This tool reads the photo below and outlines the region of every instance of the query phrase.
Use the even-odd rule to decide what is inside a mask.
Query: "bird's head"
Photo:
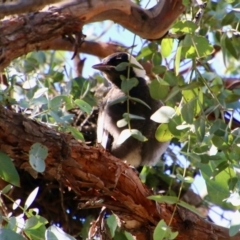
[[[114,84],[118,87],[121,88],[121,81],[122,81],[120,76],[122,75],[126,78],[131,78],[135,77],[139,79],[144,79],[146,75],[146,73],[141,64],[131,55],[125,52],[120,52],[109,55],[108,57],[107,57],[103,59],[102,63],[91,66],[95,69],[102,71],[106,78],[108,80]]]

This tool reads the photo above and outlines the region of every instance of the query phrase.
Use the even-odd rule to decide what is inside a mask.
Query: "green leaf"
[[[161,81],[154,79],[156,80],[151,81],[151,84],[150,82],[149,86],[151,97],[157,100],[161,100],[165,99],[165,98],[168,94],[170,89],[169,85],[165,83],[164,85]]]
[[[11,159],[4,153],[0,151],[0,177],[4,180],[16,186],[20,186],[20,181],[18,173]]]
[[[166,224],[164,220],[161,220],[157,225],[155,229],[154,230],[153,236],[153,240],[157,240],[172,239],[176,238],[176,237],[178,234],[178,232],[173,233],[171,230],[171,228]]]
[[[198,118],[194,123],[196,136],[197,136],[198,141],[201,142],[204,140],[205,134],[205,129],[206,131],[205,126],[206,120],[201,118]]]
[[[234,177],[234,173],[233,169],[229,168],[219,173],[213,178],[214,171],[217,166],[222,161],[226,161],[224,160],[214,160],[216,161],[211,161],[207,164],[203,164],[198,162],[195,167],[199,167],[204,178],[206,182],[208,193],[208,199],[215,204],[225,209],[233,209],[232,205],[228,204],[227,202],[223,202],[223,199],[226,199],[229,195],[228,181],[233,175]],[[218,158],[221,159],[219,155],[218,154]],[[213,157],[215,156],[211,156],[209,157]]]
[[[121,119],[116,122],[118,123],[116,123],[118,128],[121,128],[127,125],[128,123],[128,121],[124,118],[125,119]]]
[[[86,114],[90,114],[92,110],[92,108],[88,103],[81,99],[76,99],[74,102],[82,111],[88,113]]]
[[[169,130],[168,125],[169,124],[164,123],[162,124],[160,124],[157,129],[155,135],[156,139],[160,142],[167,142],[171,140],[174,136]]]
[[[229,233],[230,237],[234,236],[235,235],[239,232],[240,228],[240,213],[238,209],[232,216],[231,221],[230,227],[229,229]]]
[[[240,206],[240,196],[238,192],[233,192],[233,194],[232,192],[230,196],[227,200],[227,202],[232,204],[234,206],[239,208]]]
[[[158,67],[159,66],[160,66],[162,62],[162,58],[160,53],[158,52],[154,52],[152,57],[152,61],[153,65]]]
[[[201,217],[202,217],[202,216],[198,210],[193,206],[183,201],[181,201],[177,204],[187,209]]]
[[[167,196],[155,195],[153,196],[149,196],[148,198],[152,200],[154,200],[160,203],[177,204],[185,208],[198,215],[198,216],[202,216],[201,215],[197,209],[189,204],[181,200],[174,196]]]
[[[182,89],[182,94],[185,102],[192,102],[190,108],[192,105],[194,112],[194,116],[198,115],[201,111],[202,110],[203,98],[203,94],[202,90],[198,88],[193,88],[195,89],[183,90]],[[193,108],[194,103],[195,105]]]
[[[127,93],[128,92],[133,88],[137,86],[139,82],[137,78],[132,78],[128,79],[122,80],[121,84],[121,88],[124,93]]]
[[[200,58],[205,57],[211,54],[213,50],[213,49],[212,45],[208,42],[207,38],[202,36],[196,35],[191,35],[187,34],[184,39],[182,44],[183,48],[182,52],[182,56],[186,58]]]
[[[131,119],[144,120],[145,120],[145,118],[141,116],[136,115],[127,113],[124,113],[123,116],[125,120],[126,118],[126,121],[130,121]]]
[[[195,115],[196,103],[196,99],[194,99],[189,102],[183,105],[182,109],[181,110],[182,117],[187,123],[192,124],[194,120]]]
[[[22,200],[18,199],[14,201],[12,209],[14,210],[18,208],[20,205],[21,201]]]
[[[131,129],[132,137],[133,137],[138,140],[142,142],[144,142],[148,140],[139,130],[135,129]]]
[[[227,148],[228,148],[228,146],[224,138],[220,136],[214,135],[211,140],[212,140],[212,142],[218,149],[219,150],[223,150]]]
[[[176,77],[179,73],[181,59],[182,50],[182,46],[180,46],[182,45],[178,46],[175,58],[175,71]]]
[[[122,131],[121,132],[119,136],[117,144],[120,145],[128,139],[132,134],[130,129],[125,129]]]
[[[142,134],[139,130],[135,129],[125,129],[120,133],[117,144],[120,145],[124,142],[130,137],[132,136],[133,137],[143,142],[147,140],[148,139],[144,136]]]
[[[124,234],[126,238],[126,240],[134,240],[133,236],[131,235],[133,234],[128,233],[130,232],[124,231]],[[121,240],[123,240],[122,237]]]
[[[80,231],[80,235],[82,238],[83,239],[88,239],[89,228],[92,226],[92,221],[96,220],[92,217],[94,216],[89,215],[84,219],[85,221],[84,220],[83,225]]]
[[[143,101],[141,99],[129,96],[129,100],[130,100],[141,103],[143,105],[150,109],[151,109],[151,107]]]
[[[168,95],[165,100],[165,102],[167,102],[171,100],[175,97],[176,97],[176,94],[177,96],[180,92],[180,90],[178,86],[174,86],[176,87],[173,87]]]
[[[29,160],[30,164],[34,170],[41,173],[45,171],[45,158],[46,158],[48,154],[48,150],[47,147],[39,143],[36,143],[32,145],[30,150],[29,153]]]
[[[158,123],[168,123],[170,119],[174,116],[175,112],[175,109],[171,107],[167,106],[163,106],[157,110],[151,117],[151,121],[152,120]]]
[[[123,71],[127,69],[130,65],[128,62],[123,62],[119,64],[115,67],[116,71]]]
[[[143,48],[142,47],[140,54],[137,56],[137,60],[139,60],[144,57],[146,57],[152,54],[152,50],[147,46]]]
[[[108,226],[110,230],[111,236],[113,238],[115,234],[115,232],[117,228],[118,225],[117,220],[115,216],[115,215],[112,214],[111,216],[107,218],[107,222],[106,220]]]
[[[161,65],[156,66],[158,65],[156,65],[152,67],[152,72],[161,76],[165,74],[164,73],[166,72],[166,67]]]
[[[177,197],[173,196],[165,196],[157,195],[153,195],[146,198],[153,200],[154,200],[160,203],[176,204],[180,201]]]
[[[24,210],[27,210],[32,203],[35,199],[38,193],[39,187],[36,187],[29,195],[27,199],[26,200],[25,204],[24,205]]]
[[[0,234],[1,240],[27,240],[24,237],[19,234],[15,232],[10,229],[6,228],[0,228]]]
[[[181,20],[183,21],[179,21],[174,24],[173,25],[171,29],[172,32],[175,33],[194,33],[197,28],[196,24],[191,21]]]
[[[0,192],[0,194],[5,194],[9,192],[13,187],[13,186],[9,184],[5,186]]]
[[[165,71],[164,77],[163,78],[164,82],[168,84],[170,86],[175,87],[179,87],[175,85],[178,83],[179,79],[172,70],[168,70],[170,71]]]
[[[28,237],[28,239],[45,239],[46,227],[44,225],[40,225],[40,226],[34,228],[34,227],[32,228],[28,228],[24,230],[24,232]],[[38,225],[37,223],[36,225]]]
[[[182,124],[182,121],[181,116],[175,115],[174,117],[169,120],[168,127],[170,132],[176,137],[180,138],[183,133],[184,135],[184,131],[182,130],[178,130],[177,127],[178,126]]]
[[[108,102],[108,106],[112,106],[112,105],[120,103],[124,103],[127,99],[127,96],[124,96],[120,97]]]
[[[228,131],[228,125],[220,119],[218,119],[214,121],[214,125],[213,123],[209,131],[211,135],[212,134],[213,134],[217,136],[224,137]]]
[[[167,57],[171,54],[173,47],[173,39],[171,38],[164,38],[161,42],[161,52],[162,56],[166,58]]]
[[[60,228],[59,228],[56,226],[50,226],[46,231],[45,236],[46,238],[44,239],[49,240],[62,240],[60,239],[69,240],[75,240],[75,238],[66,233]]]
[[[72,102],[72,96],[64,95],[59,95],[61,96],[57,96],[52,99],[51,100],[49,106],[50,109],[54,111],[58,111],[61,107],[63,102],[64,102],[67,110],[69,110],[73,108],[74,106]]]
[[[79,130],[74,127],[70,126],[67,126],[67,130],[73,135],[76,140],[79,140],[84,142],[85,140],[83,135]]]
[[[34,93],[33,98],[35,98],[35,99],[40,97],[48,91],[48,88],[41,88],[39,89]]]
[[[47,224],[49,222],[46,219],[38,215],[34,216],[32,216],[26,220],[25,227],[25,231],[31,229],[36,229],[43,225]]]
[[[237,58],[239,58],[236,50],[233,45],[232,41],[227,37],[225,39],[225,44],[226,48],[233,57],[237,60],[239,59]]]

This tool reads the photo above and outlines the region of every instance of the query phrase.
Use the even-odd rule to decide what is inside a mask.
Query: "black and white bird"
[[[160,101],[155,100],[151,98],[148,85],[145,79],[146,77],[146,72],[138,61],[130,54],[123,52],[115,53],[103,59],[102,63],[93,66],[93,68],[102,71],[107,80],[111,82],[111,87],[109,91],[102,101],[100,107],[97,128],[97,140],[103,147],[108,149],[115,156],[123,160],[136,167],[146,165],[155,165],[167,148],[169,144],[168,142],[158,142],[155,137],[155,132],[158,126],[158,124],[150,119],[151,115],[163,105]],[[142,142],[131,136],[123,142],[119,143],[119,138],[120,134],[124,129],[128,129],[129,125],[119,128],[116,123],[123,118],[123,114],[128,112],[128,108],[130,113],[141,117],[145,120],[139,119],[131,119],[130,122],[131,129],[137,129],[149,140]],[[140,99],[147,104],[150,108],[137,101],[129,100],[129,102],[125,101],[112,104],[115,100],[125,96],[125,94],[121,88],[121,75],[129,79],[135,77],[139,83],[128,92],[131,97]],[[124,62],[128,63],[130,67],[127,67],[123,70],[116,69],[116,66]],[[112,137],[112,142],[110,146],[108,146],[108,141],[109,137]],[[127,106],[129,103],[129,109]]]

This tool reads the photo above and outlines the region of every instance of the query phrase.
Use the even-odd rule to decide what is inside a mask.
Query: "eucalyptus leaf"
[[[34,170],[41,173],[45,171],[45,158],[46,158],[48,154],[48,150],[47,147],[39,143],[36,143],[32,145],[30,150],[29,153],[29,160],[30,164]]]
[[[123,80],[121,83],[121,88],[124,93],[126,93],[130,91],[131,89],[137,86],[139,82],[137,78],[131,78],[129,79]]]
[[[117,144],[120,145],[124,142],[130,137],[132,136],[133,137],[143,142],[148,140],[147,139],[144,135],[143,137],[142,133],[139,130],[135,129],[125,129],[120,133]]]
[[[0,234],[1,240],[26,240],[24,237],[14,231],[10,230],[12,229],[4,228],[0,228]]]
[[[168,123],[170,119],[174,116],[175,112],[175,109],[171,107],[167,106],[163,106],[157,110],[151,117],[151,121],[152,120],[159,123]]]
[[[238,232],[239,234],[240,226],[240,214],[239,210],[236,210],[234,214],[232,216],[230,225],[229,232],[230,237],[231,237],[237,234]]]
[[[35,98],[35,99],[40,97],[48,91],[48,88],[41,88],[37,90],[34,94],[33,98]]]
[[[85,141],[83,134],[77,129],[75,127],[69,126],[68,125],[67,130],[71,132],[71,133],[74,137],[76,139],[81,141]]]
[[[171,232],[171,231],[170,227],[166,224],[164,220],[161,220],[157,225],[155,229],[154,230],[153,236],[153,240],[161,240],[168,239],[172,239],[174,238],[170,238]]]
[[[124,118],[119,120],[118,119],[117,123],[116,123],[118,128],[120,128],[125,127],[128,123],[128,121]]]
[[[8,182],[16,186],[20,186],[20,179],[15,167],[11,159],[11,158],[4,153],[0,151],[0,176],[3,180]]]
[[[169,124],[164,123],[162,124],[160,124],[157,129],[155,135],[156,139],[160,142],[167,142],[171,140],[174,136],[169,130],[168,125]]]
[[[115,232],[117,228],[118,225],[117,220],[115,216],[115,215],[112,214],[111,216],[107,218],[107,221],[106,221],[111,233],[111,237],[113,238],[115,234]]]
[[[85,101],[81,99],[76,99],[74,102],[82,111],[88,113],[86,114],[90,114],[92,110],[92,107]]]
[[[111,101],[109,101],[107,102],[108,106],[111,106],[115,104],[122,103],[123,103],[127,100],[127,96],[124,96],[117,98]]]
[[[133,101],[138,102],[150,109],[151,109],[151,107],[143,101],[141,99],[129,96],[129,99]]]
[[[155,79],[156,80],[151,81],[151,84],[150,82],[149,86],[151,97],[157,100],[161,100],[165,99],[167,95],[168,95],[170,90],[170,86],[166,83],[161,83],[165,81],[162,81],[162,82]]]
[[[48,240],[58,240],[62,239],[67,240],[76,240],[75,238],[66,233],[60,228],[56,226],[50,226],[46,231],[45,235],[45,239]]]
[[[123,116],[126,120],[126,121],[130,121],[131,119],[144,120],[145,120],[145,118],[141,116],[136,115],[129,113],[124,113]]]
[[[163,57],[167,57],[171,54],[173,47],[173,39],[171,38],[163,38],[161,42],[161,52],[163,56]]]
[[[35,199],[38,193],[39,187],[36,187],[29,195],[25,202],[24,206],[24,210],[27,210],[33,202]]]
[[[173,25],[171,31],[175,33],[194,33],[197,28],[197,25],[192,21],[180,20],[182,21],[178,21],[174,24]]]

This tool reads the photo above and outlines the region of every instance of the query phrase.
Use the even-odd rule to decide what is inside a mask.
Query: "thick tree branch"
[[[10,63],[13,59],[35,50],[41,49],[40,43],[58,38],[63,35],[76,33],[81,31],[83,25],[93,22],[106,20],[108,19],[120,24],[134,33],[146,39],[159,39],[164,35],[179,15],[185,10],[181,0],[161,0],[155,7],[148,10],[144,10],[137,5],[128,0],[106,0],[102,1],[96,0],[82,0],[80,1],[73,1],[61,4],[44,10],[40,12],[26,14],[8,19],[2,20],[0,26],[0,71]]]
[[[0,6],[0,18],[9,15],[18,14],[28,12],[32,12],[38,10],[42,8],[46,5],[62,1],[60,0],[20,0],[16,2],[6,3],[2,3]]]
[[[117,214],[125,228],[134,234],[140,239],[144,236],[147,240],[151,236],[154,228],[159,220],[162,219],[169,223],[174,207],[173,205],[162,204],[158,206],[155,202],[149,200],[145,197],[152,194],[140,180],[134,171],[128,165],[117,159],[102,149],[87,146],[75,140],[69,135],[55,132],[56,131],[27,118],[20,114],[14,113],[0,106],[0,150],[6,153],[13,159],[16,166],[29,171],[28,154],[29,150],[32,144],[39,142],[48,147],[49,153],[46,160],[46,170],[43,175],[47,178],[54,178],[72,188],[76,195],[80,198],[88,199],[93,207],[106,206]],[[182,219],[177,211],[175,214],[171,226],[174,231],[179,231],[178,239],[194,239],[231,239],[235,240],[239,239],[240,233],[232,238],[228,237],[228,230],[214,225],[197,216],[182,209],[181,216],[186,215]]]
[[[113,53],[121,51],[126,51],[128,48],[115,43],[96,42],[90,41],[84,41],[78,49],[79,52],[96,56],[96,57],[103,58]],[[36,49],[43,50],[59,50],[70,51],[74,51],[73,46],[73,44],[65,38],[59,37],[61,38],[54,39],[49,41],[49,40],[44,41],[39,43],[40,44],[36,44]]]

